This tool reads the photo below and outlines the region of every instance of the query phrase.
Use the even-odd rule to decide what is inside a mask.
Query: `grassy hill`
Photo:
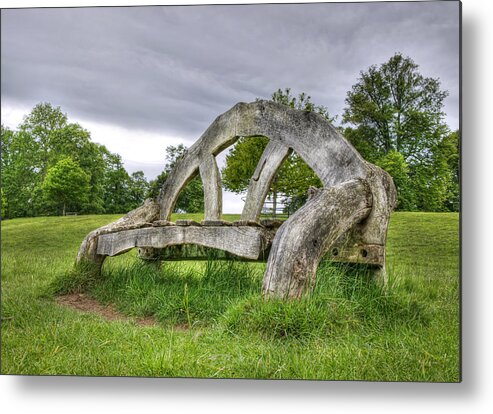
[[[72,300],[93,301],[93,312],[84,312],[65,305],[70,302],[57,296],[78,287],[68,279],[80,242],[89,231],[118,218],[110,215],[30,218],[2,221],[2,374],[15,374],[196,377],[410,381],[459,381],[459,246],[458,215],[454,213],[393,213],[389,230],[388,251],[389,288],[384,291],[367,280],[363,272],[356,273],[350,268],[321,263],[314,294],[298,302],[264,301],[259,297],[264,264],[233,262],[168,262],[160,269],[140,263],[134,252],[106,260],[102,280],[86,284],[84,292],[72,292]],[[180,218],[201,218],[182,214]],[[224,218],[238,219],[232,215]]]

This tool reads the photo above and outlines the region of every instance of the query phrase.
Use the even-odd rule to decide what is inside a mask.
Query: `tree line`
[[[366,160],[379,166],[388,172],[393,178],[398,191],[398,210],[417,211],[459,211],[459,170],[460,139],[459,131],[451,131],[444,121],[443,102],[448,93],[441,90],[439,80],[422,76],[419,72],[418,65],[410,58],[397,53],[383,64],[371,66],[367,71],[362,71],[358,80],[347,94],[341,125],[336,128],[360,153]],[[322,185],[310,167],[294,152],[282,165],[272,183],[269,196],[275,201],[280,197],[287,209],[294,210],[306,202],[308,187]],[[268,141],[266,137],[249,137],[240,139],[227,156],[226,165],[222,172],[225,188],[240,194],[247,189],[249,180]],[[317,113],[332,124],[337,117],[330,116],[326,107],[312,103],[310,96],[302,93],[296,97],[287,89],[275,91],[271,98],[275,102],[297,109]]]
[[[124,167],[120,156],[109,151],[105,146],[92,142],[89,132],[76,123],[71,123],[59,107],[54,107],[49,103],[40,103],[33,108],[15,131],[1,125],[1,148],[2,152],[1,165],[1,176],[2,218],[9,218],[45,215],[56,215],[74,212],[83,214],[124,213],[140,205],[147,193],[149,185],[142,171],[128,174]]]
[[[64,215],[68,213],[87,214],[112,214],[125,213],[141,205],[145,199],[157,197],[165,180],[179,158],[184,155],[187,148],[183,145],[167,146],[163,172],[155,179],[148,181],[141,170],[128,174],[119,155],[111,152],[103,145],[93,142],[89,132],[77,123],[70,123],[67,116],[59,107],[55,107],[48,103],[40,103],[33,108],[15,131],[1,125],[1,218],[29,217],[47,215]],[[195,213],[204,210],[203,188],[200,179],[195,178],[180,195],[175,208],[176,211]]]
[[[361,72],[360,76],[347,95],[341,125],[336,128],[361,154],[364,158],[386,170],[393,178],[398,190],[398,209],[413,211],[457,211],[459,207],[459,131],[451,131],[444,121],[443,102],[448,93],[441,90],[439,80],[422,76],[413,60],[397,52],[388,62]],[[105,146],[92,142],[89,132],[76,123],[70,123],[60,108],[47,103],[39,103],[15,130],[1,126],[1,202],[3,218],[60,214],[74,211],[81,214],[124,213],[138,206],[148,197],[157,197],[159,190],[177,161],[186,153],[186,146],[167,146],[163,172],[154,180],[148,182],[141,170],[128,175],[119,155],[110,152]],[[323,184],[310,168],[296,153],[292,153],[280,168],[271,185],[269,196],[275,203],[279,200],[292,212],[306,202],[308,187],[319,187]],[[222,173],[224,189],[238,193],[244,192],[268,141],[268,137],[241,137],[228,153]],[[310,96],[303,93],[295,96],[287,89],[275,91],[271,97],[273,101],[297,109],[317,113],[329,122],[334,123],[338,116],[331,116],[326,107],[312,103]],[[204,207],[202,182],[196,176],[180,194],[175,211],[200,212]]]

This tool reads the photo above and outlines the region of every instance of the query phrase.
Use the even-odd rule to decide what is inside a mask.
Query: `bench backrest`
[[[216,155],[237,141],[240,137],[265,136],[270,140],[251,179],[241,219],[258,221],[262,207],[276,172],[289,154],[293,150],[311,167],[321,180],[325,187],[330,187],[348,180],[367,177],[369,171],[366,163],[357,151],[321,116],[312,112],[299,111],[270,101],[257,101],[252,103],[239,103],[216,119],[198,140],[177,163],[162,188],[159,199],[161,220],[169,220],[179,194],[189,181],[199,174],[203,182],[205,198],[205,220],[220,220],[222,211],[222,194],[220,173],[216,161]]]

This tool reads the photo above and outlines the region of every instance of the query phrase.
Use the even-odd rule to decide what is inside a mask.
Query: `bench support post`
[[[280,227],[274,239],[263,282],[262,291],[264,297],[297,298],[313,288],[318,264],[324,254],[341,235],[348,230],[356,223],[369,215],[372,201],[370,189],[363,180],[352,180],[330,188],[319,190],[312,198]]]

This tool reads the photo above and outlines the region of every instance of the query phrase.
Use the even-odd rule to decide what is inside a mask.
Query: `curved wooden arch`
[[[353,179],[366,178],[368,171],[365,161],[357,151],[321,116],[312,112],[300,111],[269,101],[257,101],[250,103],[239,103],[217,118],[177,164],[162,187],[159,199],[161,210],[161,219],[168,220],[181,190],[196,174],[202,162],[210,156],[215,156],[224,149],[231,145],[240,137],[245,137],[262,135],[268,137],[281,154],[292,149],[311,167],[321,180],[326,188]],[[265,190],[265,183],[255,190],[261,195]],[[262,179],[263,183],[269,182],[269,175]],[[269,169],[271,174],[275,173],[275,169]]]
[[[275,140],[271,140],[265,149],[258,164],[253,176],[251,178],[248,188],[247,195],[242,213],[241,219],[257,221],[259,219],[261,211],[273,180],[277,172],[285,159],[289,156],[291,149],[283,144]]]

